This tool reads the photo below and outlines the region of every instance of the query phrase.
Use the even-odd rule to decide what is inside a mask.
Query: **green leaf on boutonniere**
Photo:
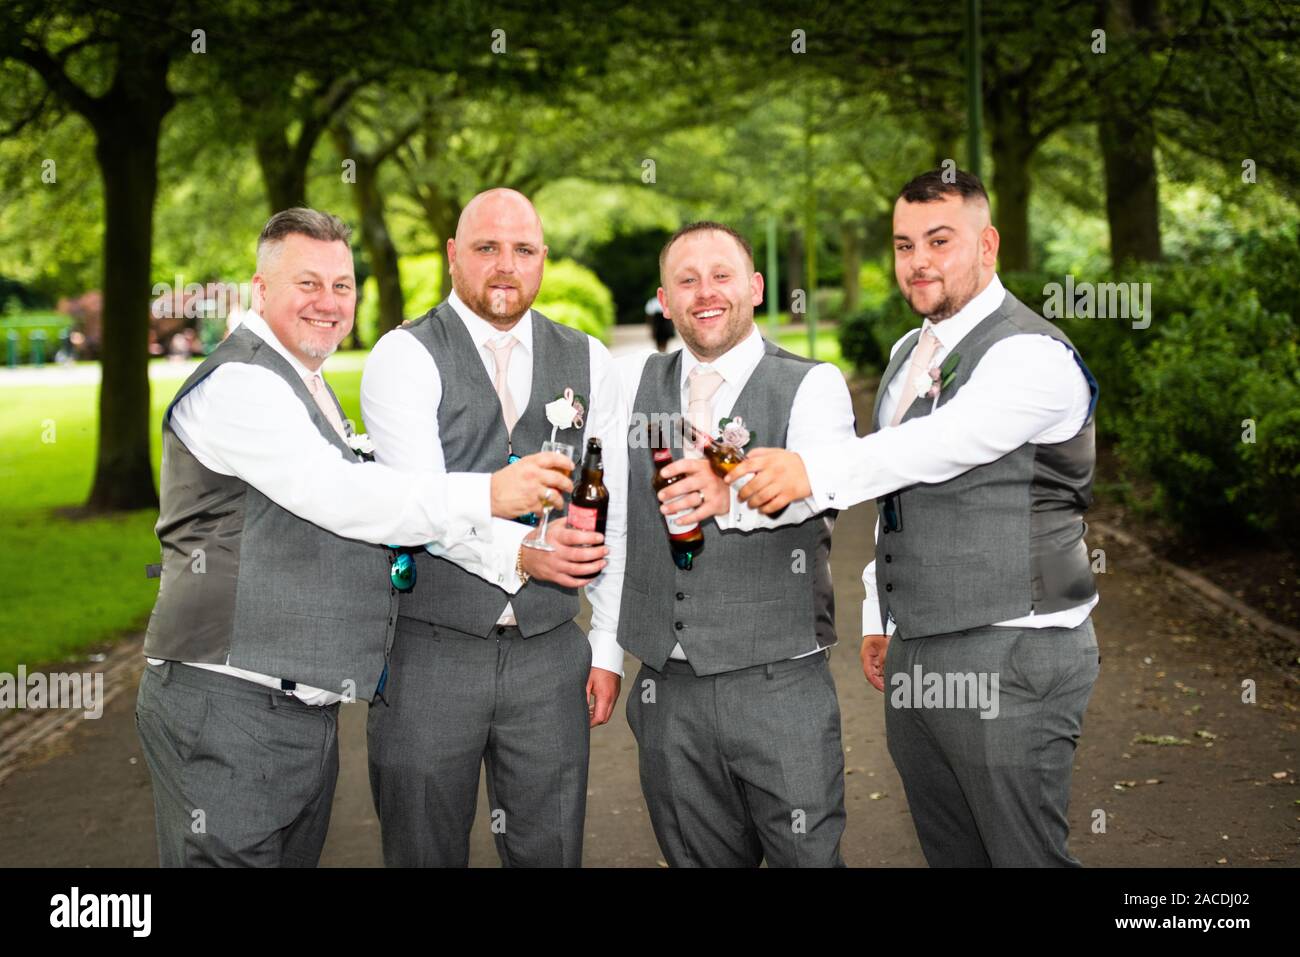
[[[945,388],[950,384],[954,377],[961,358],[959,353],[955,352],[949,355],[940,368],[941,389]]]

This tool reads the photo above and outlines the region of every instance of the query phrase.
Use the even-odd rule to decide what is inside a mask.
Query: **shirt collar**
[[[927,319],[923,322],[922,329],[931,328],[946,352],[951,352],[966,335],[1000,306],[1006,294],[1005,289],[995,273],[986,287],[950,318],[934,323]]]
[[[285,359],[288,361],[300,378],[306,380],[319,373],[308,368],[295,356],[288,349],[278,338],[263,318],[255,311],[250,310],[241,316],[241,323],[270,346]]]
[[[531,354],[532,348],[532,309],[528,310],[512,329],[503,332],[473,312],[453,290],[448,298],[448,302],[466,327],[477,349],[482,350],[488,342],[507,334],[513,335],[526,353]]]
[[[764,354],[764,342],[758,328],[755,323],[747,337],[721,356],[708,363],[703,363],[685,346],[682,351],[681,388],[686,388],[690,373],[696,366],[707,365],[722,375],[724,382],[733,388],[737,387],[747,379]]]

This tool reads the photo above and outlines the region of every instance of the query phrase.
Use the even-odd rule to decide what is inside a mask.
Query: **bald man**
[[[1000,238],[991,223],[987,193],[973,174],[932,170],[903,186],[894,210],[895,267],[900,290],[923,323],[896,343],[876,396],[873,435],[811,451],[755,450],[731,478],[755,472],[738,497],[766,513],[807,497],[842,509],[871,498],[879,504],[875,560],[866,567],[862,659],[865,676],[878,691],[890,686],[886,710],[887,743],[902,778],[922,849],[932,866],[1078,866],[1068,849],[1067,813],[1073,757],[1100,660],[1090,614],[1098,597],[1083,536],[1095,462],[1094,423],[1098,384],[1065,334],[1006,291],[994,271]]]
[[[518,572],[524,586],[513,596],[433,554],[417,553],[415,584],[402,598],[384,700],[370,711],[368,734],[372,791],[381,826],[385,862],[390,866],[466,866],[482,764],[486,766],[492,832],[504,866],[577,866],[581,864],[590,728],[607,722],[620,690],[623,656],[616,637],[623,574],[626,497],[626,417],[607,348],[585,334],[557,324],[530,308],[540,288],[546,252],[540,218],[529,200],[514,190],[494,189],[472,198],[461,215],[455,236],[446,243],[453,289],[447,300],[420,318],[382,337],[367,361],[362,383],[362,412],[379,461],[400,470],[468,471],[470,463],[493,463],[493,469],[538,450],[553,433],[543,408],[570,389],[584,400],[585,417],[554,437],[581,451],[587,438],[601,439],[610,501],[605,534],[568,529],[560,508],[548,525],[549,552],[523,547]],[[531,514],[516,521],[496,520],[492,539],[534,534]],[[583,587],[594,610],[588,635],[575,624]]]

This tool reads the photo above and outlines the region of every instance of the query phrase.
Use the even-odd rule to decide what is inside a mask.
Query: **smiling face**
[[[980,198],[965,200],[959,194],[950,194],[937,201],[910,203],[901,198],[896,203],[894,214],[895,273],[901,291],[916,314],[938,322],[955,314],[989,284],[994,273],[999,243],[998,232],[990,225],[988,205]]]
[[[681,236],[669,248],[664,260],[658,297],[665,315],[671,319],[677,332],[697,359],[708,362],[720,357],[748,336],[753,328],[754,308],[762,302],[763,278],[753,268],[744,251],[732,236],[716,230],[702,230]]]
[[[474,197],[462,212],[455,238],[448,241],[447,246],[453,288],[464,303],[477,315],[503,331],[512,328],[532,305],[540,287],[547,248],[543,243],[541,221],[530,201],[520,193],[506,189],[494,189]]]
[[[258,271],[253,278],[254,306],[283,345],[309,369],[316,370],[352,330],[356,303],[355,278],[351,250],[345,242],[317,240],[302,234],[293,233],[266,247],[259,257]]]

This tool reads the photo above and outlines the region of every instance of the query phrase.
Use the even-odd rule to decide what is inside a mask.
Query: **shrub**
[[[573,327],[601,340],[608,340],[610,328],[614,321],[614,307],[612,295],[595,273],[572,260],[561,259],[546,263],[543,281],[534,308],[554,321]]]
[[[1300,532],[1300,498],[1296,490],[1300,474],[1300,329],[1292,316],[1263,308],[1254,289],[1243,289],[1224,299],[1170,316],[1144,353],[1141,365],[1133,367],[1134,405],[1120,420],[1120,454],[1152,479],[1157,488],[1157,505],[1184,530],[1216,534],[1240,525],[1293,537]],[[1254,421],[1253,442],[1249,433],[1249,422]]]

